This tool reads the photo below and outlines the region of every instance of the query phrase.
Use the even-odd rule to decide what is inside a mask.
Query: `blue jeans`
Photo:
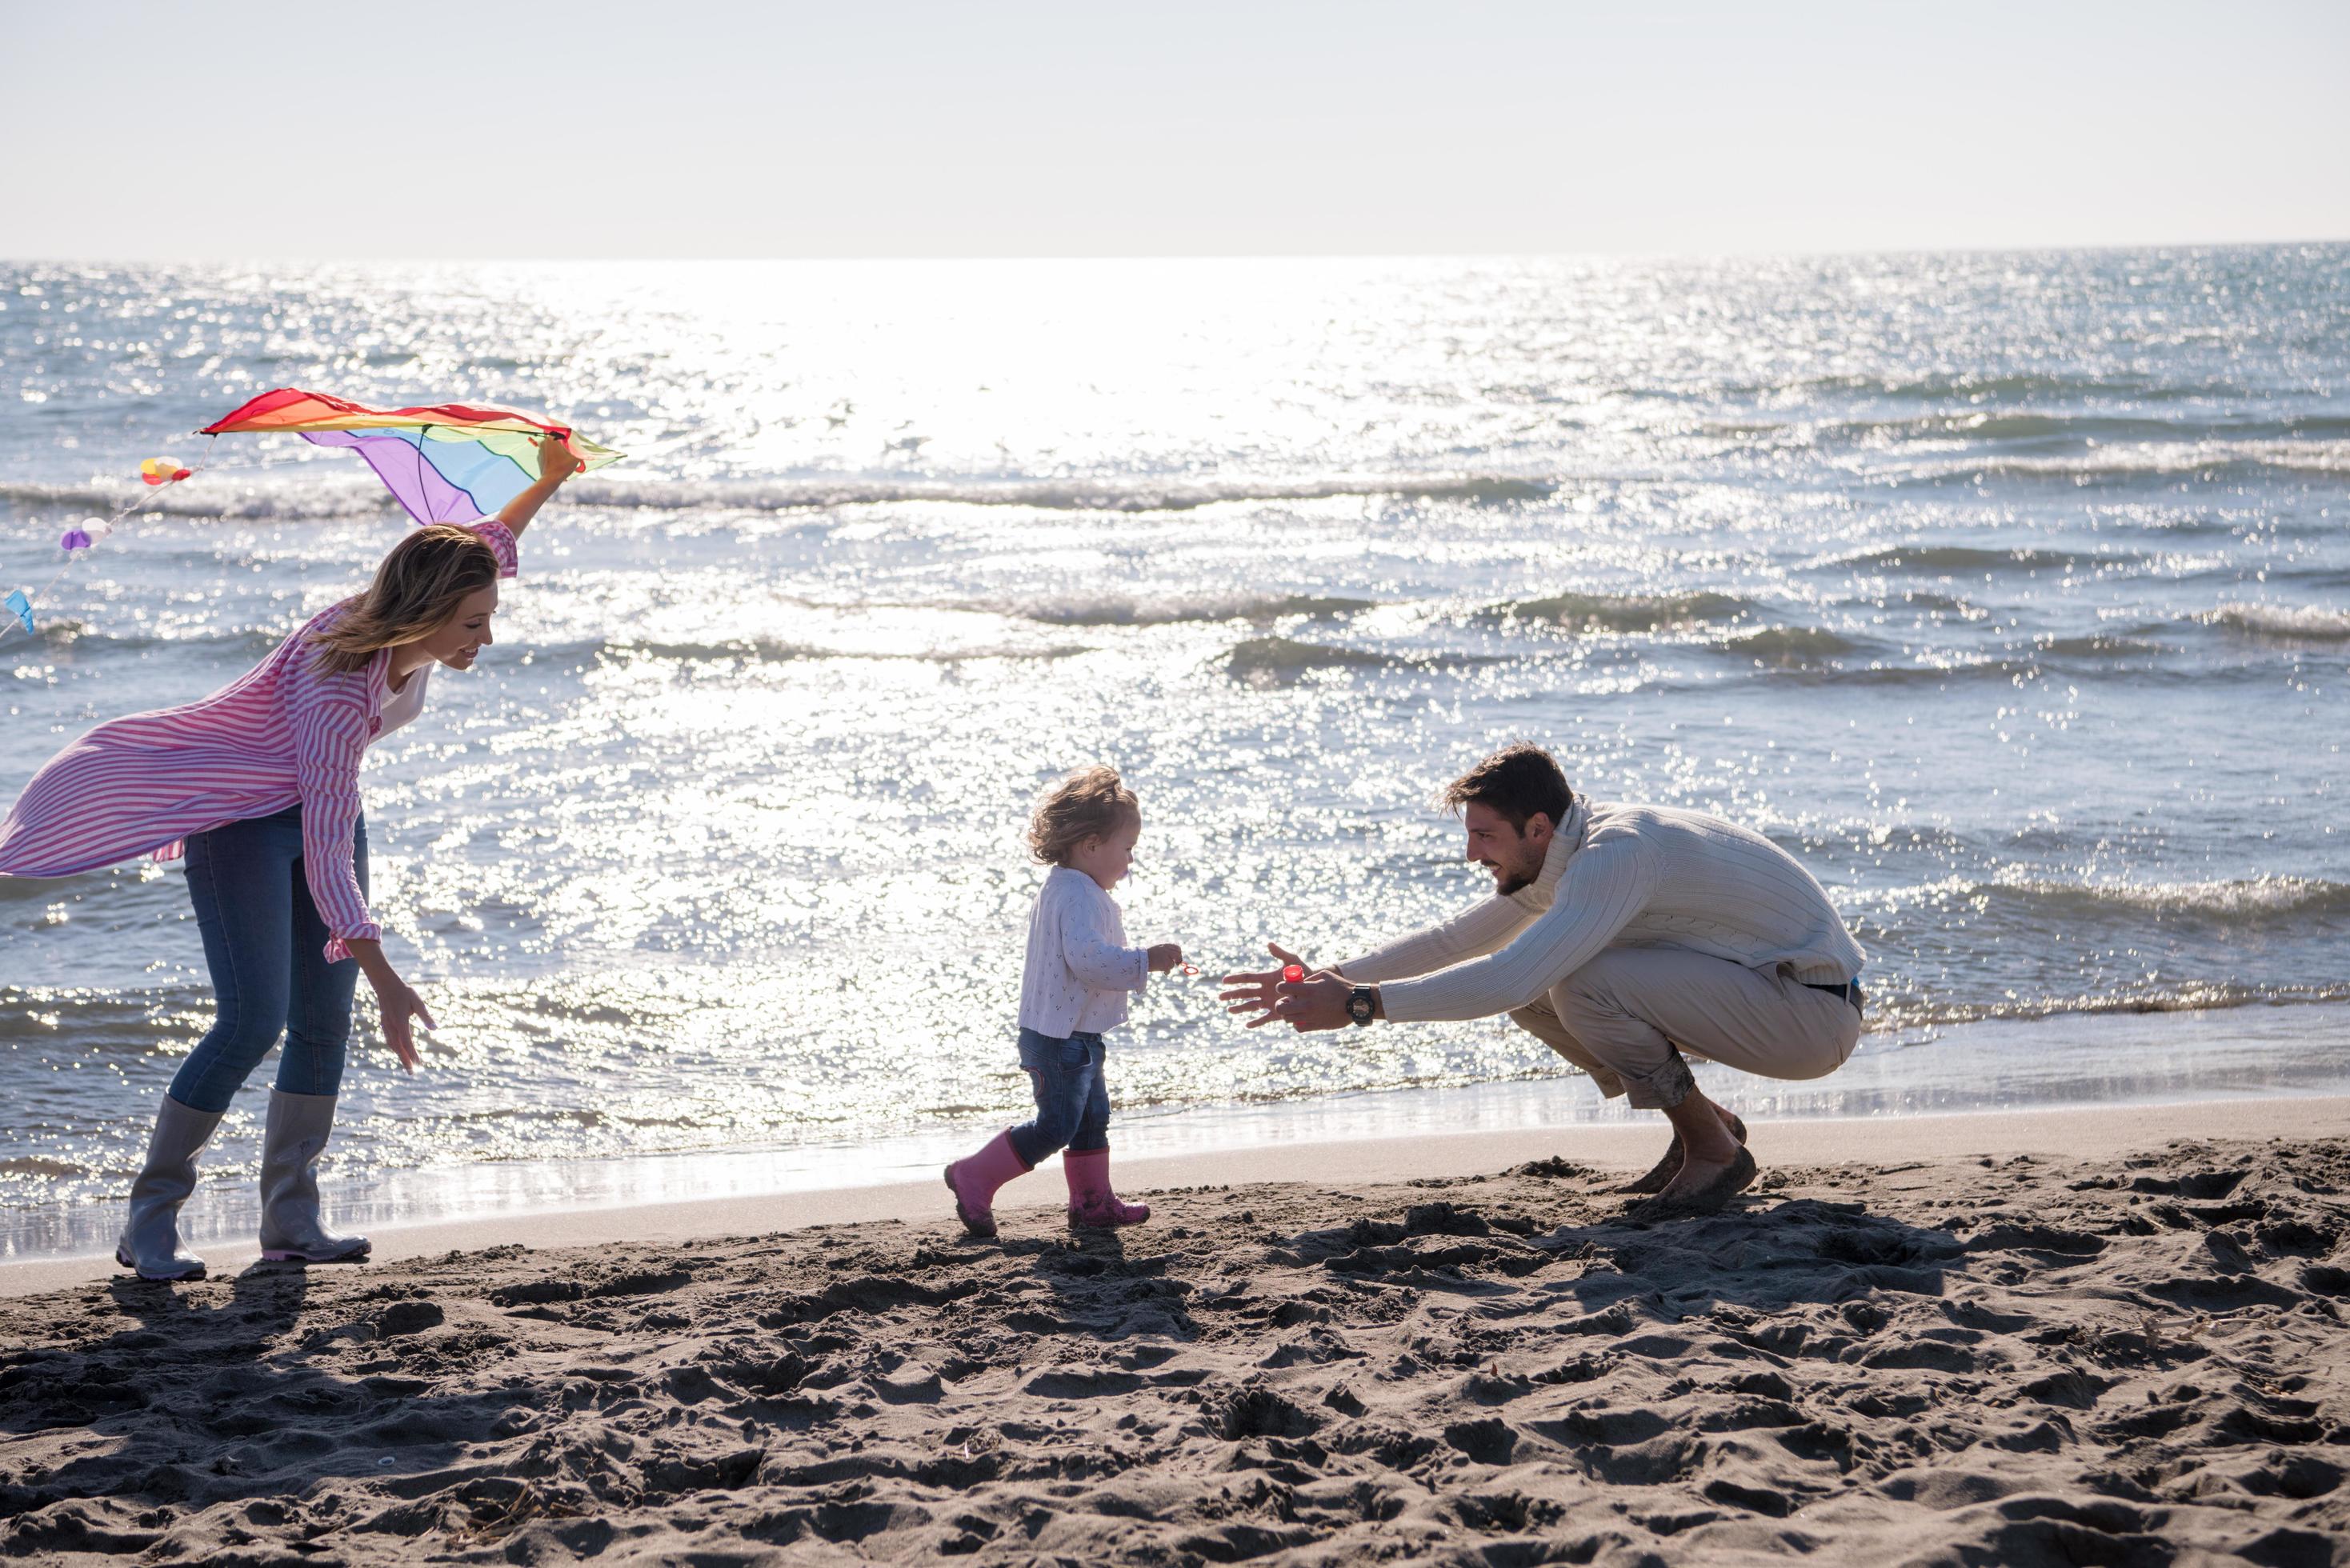
[[[1016,1153],[1032,1168],[1058,1149],[1085,1154],[1106,1149],[1110,1109],[1104,1075],[1105,1044],[1099,1033],[1076,1033],[1059,1040],[1024,1027],[1017,1041],[1021,1065],[1031,1076],[1037,1114],[1033,1120],[1010,1129],[1008,1136]]]
[[[178,1070],[170,1096],[199,1111],[221,1112],[283,1032],[286,1040],[276,1082],[278,1090],[305,1095],[335,1095],[343,1071],[359,965],[351,960],[329,965],[322,954],[330,934],[315,906],[303,874],[301,808],[297,805],[266,817],[236,821],[187,839],[187,880],[216,997],[216,1022]],[[354,828],[354,865],[362,895],[369,887],[367,840],[363,819]]]

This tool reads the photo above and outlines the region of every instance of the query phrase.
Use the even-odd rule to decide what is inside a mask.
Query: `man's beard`
[[[1489,864],[1486,868],[1496,877],[1496,897],[1510,897],[1532,885],[1539,875],[1519,876],[1502,867]]]

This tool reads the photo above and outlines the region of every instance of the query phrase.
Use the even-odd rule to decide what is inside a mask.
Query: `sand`
[[[1523,1151],[1587,1136],[1485,1138],[1482,1166],[1451,1139],[1425,1139],[1427,1174],[1399,1150],[1365,1183],[1352,1146],[1223,1159],[1218,1183],[1162,1188],[1146,1228],[1074,1239],[1046,1209],[1013,1211],[1002,1243],[967,1242],[934,1213],[772,1233],[660,1241],[632,1210],[536,1224],[601,1223],[598,1245],[447,1251],[336,1270],[259,1265],[179,1289],[113,1278],[0,1302],[0,1554],[29,1562],[721,1563],[832,1561],[1734,1563],[2350,1563],[2350,1116],[2341,1100],[1755,1129],[1764,1183],[1722,1216],[1649,1226],[1625,1219],[1615,1170]]]

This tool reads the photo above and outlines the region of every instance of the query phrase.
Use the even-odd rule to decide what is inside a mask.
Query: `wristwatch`
[[[1374,1020],[1378,996],[1374,988],[1367,985],[1358,985],[1350,990],[1347,1003],[1347,1015],[1356,1026],[1366,1026]]]

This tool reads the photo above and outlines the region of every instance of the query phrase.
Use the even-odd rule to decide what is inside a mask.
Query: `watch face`
[[[1373,998],[1367,991],[1358,991],[1350,994],[1347,1006],[1349,1016],[1357,1023],[1367,1023],[1371,1020],[1373,1012]]]

